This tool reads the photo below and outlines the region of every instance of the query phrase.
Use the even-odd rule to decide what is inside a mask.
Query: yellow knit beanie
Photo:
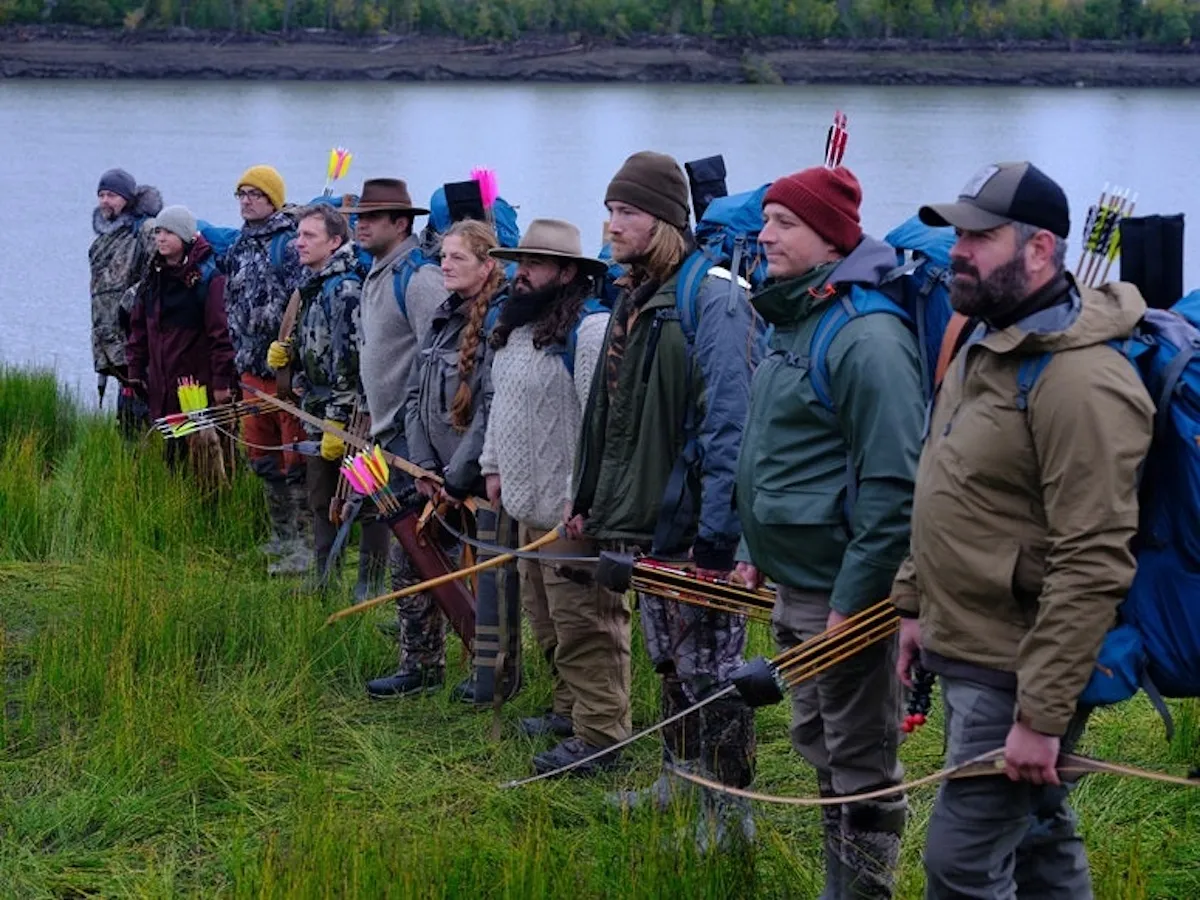
[[[249,168],[243,173],[238,182],[237,187],[247,186],[255,188],[263,192],[271,202],[275,209],[279,210],[284,206],[286,198],[285,182],[279,172],[273,167],[266,165],[257,165]]]

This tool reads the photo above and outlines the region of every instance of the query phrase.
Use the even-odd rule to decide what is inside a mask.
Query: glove
[[[320,444],[320,454],[323,459],[332,462],[340,462],[346,451],[346,445],[343,440],[328,432],[323,432]],[[345,424],[336,420],[324,419],[324,425],[344,429]]]
[[[290,341],[277,341],[271,343],[267,353],[266,361],[269,368],[273,370],[278,370],[284,368],[289,365],[291,358],[291,345]]]

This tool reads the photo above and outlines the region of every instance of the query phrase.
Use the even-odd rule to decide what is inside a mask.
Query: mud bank
[[[238,35],[181,30],[131,33],[59,28],[0,28],[0,78],[135,78],[271,80],[639,82],[718,83],[1096,86],[1179,87],[1200,86],[1200,52],[1188,47],[1175,50],[1104,42],[1038,43],[883,41],[801,43],[780,40],[740,41],[676,37],[635,39],[618,43],[551,36],[524,38],[515,42],[476,44],[448,38],[413,36],[354,37],[334,34]]]

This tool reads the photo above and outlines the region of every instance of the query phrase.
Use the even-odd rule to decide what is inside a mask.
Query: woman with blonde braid
[[[438,307],[410,375],[405,399],[405,429],[411,461],[444,477],[444,493],[455,501],[486,493],[478,461],[486,430],[484,383],[492,353],[485,334],[486,326],[498,318],[498,309],[504,297],[504,273],[499,262],[488,255],[499,243],[489,225],[471,220],[456,223],[442,239],[442,274],[450,296]],[[401,639],[402,659],[400,672],[388,679],[391,696],[434,690],[444,682],[445,648],[445,618],[430,596],[424,594],[426,609],[406,614]],[[439,494],[439,486],[427,479],[416,482],[420,494],[432,499]],[[473,697],[474,682],[459,688],[464,699],[488,702],[492,697]],[[477,627],[485,624],[483,610],[477,609]],[[480,644],[488,640],[486,634],[476,640],[477,659]]]

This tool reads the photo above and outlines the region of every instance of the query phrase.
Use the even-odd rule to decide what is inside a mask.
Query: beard
[[[968,317],[989,320],[1003,317],[1020,306],[1028,296],[1028,277],[1025,270],[1023,256],[1017,255],[998,267],[986,279],[979,279],[977,270],[968,264],[952,261],[951,269],[954,274],[970,274],[975,280],[971,283],[955,278],[950,284],[950,304],[956,311]]]
[[[555,285],[540,289],[533,289],[524,279],[519,279],[513,283],[513,290],[501,309],[499,324],[514,328],[536,321],[549,311],[560,298],[564,296],[565,291],[563,286]]]

